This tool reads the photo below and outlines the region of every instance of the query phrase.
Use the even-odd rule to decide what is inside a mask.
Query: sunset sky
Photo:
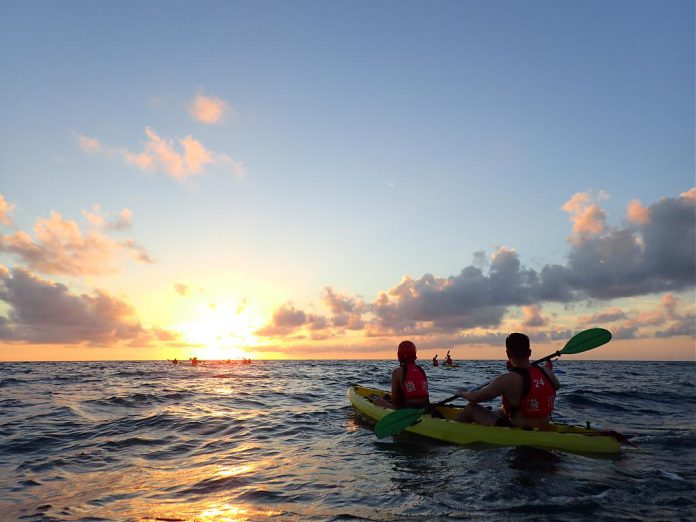
[[[691,0],[503,1],[263,1],[3,2],[0,12],[0,140],[0,360],[56,360],[197,358],[392,359],[399,340],[413,339],[423,360],[450,350],[455,359],[502,359],[504,338],[515,330],[531,335],[536,356],[547,355],[584,328],[605,327],[615,340],[575,359],[696,360],[696,200],[694,114],[694,4]]]

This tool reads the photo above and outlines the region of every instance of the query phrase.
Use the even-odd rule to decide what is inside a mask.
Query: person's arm
[[[489,384],[479,390],[471,391],[461,388],[458,391],[458,395],[472,403],[477,403],[489,400],[501,395],[504,389],[505,381],[508,375],[504,375],[495,379]]]
[[[551,360],[550,360],[546,362],[546,367],[544,371],[551,381],[553,386],[555,390],[557,390],[561,387],[560,382],[553,372],[553,365]]]
[[[392,373],[391,384],[391,388],[392,402],[396,404],[401,398],[402,393],[401,386],[401,378],[402,372],[400,367],[394,369]]]
[[[546,372],[550,379],[555,390],[558,390],[561,386],[560,382],[553,372],[554,371],[546,369]]]

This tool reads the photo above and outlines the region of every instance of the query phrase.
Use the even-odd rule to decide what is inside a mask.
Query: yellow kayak
[[[437,412],[444,418],[434,418],[429,414],[423,414],[418,422],[407,427],[406,431],[442,441],[459,444],[483,443],[502,446],[524,446],[584,453],[601,453],[608,454],[620,452],[620,444],[614,437],[595,429],[561,424],[551,424],[549,431],[525,430],[518,428],[484,426],[472,423],[459,422],[454,420],[463,407],[445,405],[437,408]],[[353,386],[348,389],[347,394],[351,404],[365,416],[372,420],[377,421],[394,410],[374,405],[368,398],[375,396],[384,396],[385,391],[359,386]]]

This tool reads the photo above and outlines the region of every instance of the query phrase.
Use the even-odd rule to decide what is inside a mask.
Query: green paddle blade
[[[380,439],[398,433],[418,421],[425,410],[421,409],[406,408],[404,409],[396,410],[386,415],[376,423],[374,430],[375,435]]]
[[[592,328],[577,334],[571,338],[560,352],[560,354],[572,354],[584,352],[603,345],[607,343],[611,340],[612,336],[608,330],[601,328]]]

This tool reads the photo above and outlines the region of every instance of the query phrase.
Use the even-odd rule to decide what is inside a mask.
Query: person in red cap
[[[394,409],[409,408],[425,408],[429,403],[428,379],[425,372],[416,362],[416,345],[411,340],[404,340],[398,346],[397,354],[400,365],[392,370],[391,385],[391,396],[389,400],[378,398],[374,400],[374,404]]]

